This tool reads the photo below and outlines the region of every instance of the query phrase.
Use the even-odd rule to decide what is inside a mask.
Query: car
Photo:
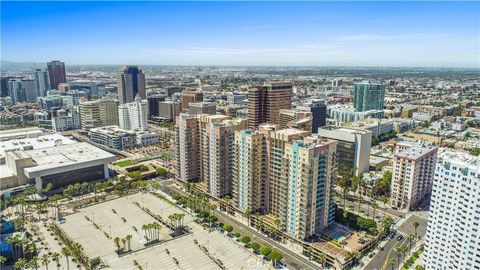
[[[402,235],[398,235],[396,239],[398,240],[396,241],[400,241],[403,240],[404,237]]]

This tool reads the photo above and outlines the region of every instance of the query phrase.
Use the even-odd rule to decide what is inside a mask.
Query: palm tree
[[[2,256],[0,256],[0,264],[5,264],[7,260],[6,257]]]
[[[375,202],[372,203],[373,213],[373,217],[372,217],[375,221],[375,214],[377,207],[378,209],[378,204]]]
[[[115,244],[117,248],[117,252],[119,252],[120,248],[120,238],[119,237],[115,237],[114,240]]]
[[[126,238],[129,252],[131,249],[131,243],[132,235],[127,235]]]
[[[38,269],[38,257],[34,256],[29,260],[28,265],[28,267],[36,269]]]
[[[122,251],[125,251],[126,249],[126,244],[127,240],[124,238],[121,239],[122,245]]]
[[[391,269],[393,270],[395,265],[397,264],[397,262],[393,257],[390,261]]]
[[[412,243],[415,238],[416,237],[412,234],[408,234],[407,237],[408,242],[409,240],[409,250],[413,249],[412,248]]]
[[[67,247],[63,247],[61,250],[61,252],[65,257],[66,262],[67,266],[67,270],[69,270],[69,262],[68,258],[70,254],[71,254],[69,249]]]
[[[326,257],[324,253],[320,253],[316,259],[316,261],[322,266],[322,270],[323,269],[326,262]]]
[[[59,259],[61,255],[61,254],[56,252],[51,255],[52,259],[52,260],[56,262],[57,270],[60,266]]]
[[[403,247],[401,246],[399,246],[395,248],[395,250],[397,257],[397,262],[400,262],[398,263],[402,262],[400,260],[401,255],[402,257],[403,251]]]
[[[22,258],[19,258],[15,263],[13,267],[15,270],[19,269],[23,269],[26,268],[27,264],[26,260]]]
[[[419,226],[420,225],[419,222],[416,221],[412,224],[414,225],[415,233],[415,239],[417,239],[417,229]]]
[[[50,261],[50,257],[49,259],[50,256],[47,254],[43,254],[41,257],[41,261],[42,265],[44,265],[46,269],[47,270],[48,270],[48,265]]]

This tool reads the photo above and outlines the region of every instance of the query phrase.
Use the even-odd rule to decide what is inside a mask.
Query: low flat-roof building
[[[50,147],[41,148],[29,150],[13,150],[5,152],[5,165],[0,169],[1,173],[1,189],[4,189],[26,184],[33,184],[40,189],[51,183],[57,188],[65,187],[70,184],[93,181],[103,179],[109,177],[108,163],[115,160],[115,156],[109,153],[87,143],[81,143],[61,144]]]

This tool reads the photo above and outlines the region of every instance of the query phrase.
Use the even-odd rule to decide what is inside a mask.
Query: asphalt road
[[[415,234],[415,229],[414,225],[413,225],[415,221],[419,223],[419,227],[417,229],[417,241],[425,236],[427,224],[427,219],[418,215],[414,214],[407,220],[397,229],[397,233],[394,238],[389,240],[384,247],[384,250],[377,253],[370,262],[365,268],[369,270],[383,270],[390,269],[391,265],[389,263],[391,258],[395,258],[397,261],[397,256],[395,250],[395,248],[403,244],[408,245],[408,240],[405,239],[408,234]],[[402,240],[398,242],[397,237],[400,235],[404,236]],[[412,246],[416,245],[413,242]]]

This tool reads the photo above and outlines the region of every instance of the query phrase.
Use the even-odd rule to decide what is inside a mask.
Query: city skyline
[[[192,3],[180,2],[91,2],[87,3],[75,2],[2,2],[1,18],[2,60],[21,62],[45,62],[59,58],[68,64],[118,64],[165,65],[300,66],[375,66],[410,67],[480,67],[479,32],[479,4],[475,2],[415,2],[322,2],[282,3],[266,2],[256,3],[224,2]],[[55,42],[51,35],[56,35],[60,42]]]

